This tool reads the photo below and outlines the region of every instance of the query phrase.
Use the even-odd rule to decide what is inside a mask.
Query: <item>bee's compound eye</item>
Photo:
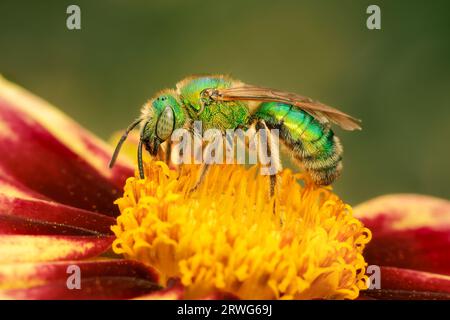
[[[156,134],[159,139],[163,141],[165,141],[172,133],[174,129],[175,123],[175,119],[174,114],[172,108],[168,107],[166,107],[159,117],[156,126]]]

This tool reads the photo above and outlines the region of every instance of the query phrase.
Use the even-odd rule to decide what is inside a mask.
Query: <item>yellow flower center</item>
[[[145,180],[132,177],[127,180],[123,197],[117,200],[121,213],[112,229],[117,237],[113,245],[114,252],[150,265],[160,272],[160,285],[165,285],[170,278],[179,279],[186,289],[186,298],[201,298],[218,291],[230,293],[242,299],[302,299],[323,298],[330,299],[357,298],[360,289],[366,289],[365,262],[362,253],[371,236],[370,231],[352,216],[352,209],[328,188],[310,187],[306,177],[286,169],[279,174],[275,196],[269,197],[269,176],[261,176],[256,166],[249,169],[238,165],[220,165],[212,166],[202,184],[194,192],[189,192],[197,180],[199,166],[183,165],[179,172],[172,170],[163,162],[147,162]],[[299,179],[303,180],[307,187],[300,185]]]

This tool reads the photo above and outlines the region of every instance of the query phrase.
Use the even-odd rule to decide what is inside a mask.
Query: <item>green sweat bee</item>
[[[140,124],[140,136],[137,155],[140,178],[144,178],[142,155],[143,146],[154,157],[163,142],[168,142],[173,130],[180,128],[191,128],[194,121],[202,121],[204,129],[215,128],[222,131],[239,128],[246,130],[253,126],[262,130],[278,129],[281,141],[291,152],[298,165],[311,176],[313,182],[318,185],[330,185],[342,172],[342,147],[338,137],[334,135],[330,124],[334,123],[346,130],[361,129],[359,120],[336,109],[298,94],[250,85],[223,75],[212,75],[208,76],[192,76],[181,81],[176,85],[176,89],[167,89],[160,92],[143,106],[140,117],[129,126],[121,138],[116,147],[110,163],[112,169],[121,147],[130,131]],[[207,171],[208,165],[203,165],[198,183]],[[275,186],[276,176],[271,175],[271,191]],[[171,148],[167,148],[167,155]]]

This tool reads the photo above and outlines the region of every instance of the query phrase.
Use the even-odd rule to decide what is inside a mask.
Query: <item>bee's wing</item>
[[[227,101],[236,100],[267,101],[280,102],[295,105],[305,111],[322,123],[326,123],[330,121],[338,125],[345,130],[350,130],[361,129],[360,120],[357,119],[336,109],[306,97],[293,93],[285,92],[273,89],[253,86],[244,85],[244,86],[235,87],[223,89],[213,89],[209,93],[211,98],[215,100]]]

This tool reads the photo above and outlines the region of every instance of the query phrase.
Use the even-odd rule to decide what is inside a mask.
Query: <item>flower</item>
[[[243,299],[272,299],[357,298],[360,289],[366,288],[365,263],[362,253],[364,246],[370,239],[370,231],[352,216],[351,209],[327,188],[303,187],[296,180],[306,178],[299,174],[295,175],[289,170],[284,170],[279,177],[280,183],[277,197],[270,198],[268,176],[260,176],[256,166],[250,169],[237,165],[222,165],[212,166],[205,180],[194,192],[190,192],[198,175],[198,166],[184,166],[180,173],[171,169],[163,162],[148,162],[146,168],[146,179],[130,178],[126,182],[124,196],[117,200],[121,213],[113,230],[117,238],[113,244],[113,251],[153,267],[160,273],[160,285],[164,286],[169,278],[177,278],[186,289],[185,296],[189,298],[199,298],[221,290]]]
[[[173,171],[160,163],[148,163],[146,175],[161,179],[159,185],[133,178],[134,164],[123,156],[111,172],[107,166],[112,149],[43,100],[0,78],[0,255],[0,299],[98,299],[117,298],[174,299],[200,296],[205,292],[211,298],[228,297],[220,292],[211,293],[211,286],[244,298],[253,293],[251,288],[233,289],[233,279],[225,271],[221,280],[216,271],[210,281],[200,281],[208,275],[196,273],[195,262],[205,263],[208,253],[187,243],[176,243],[173,248],[186,256],[176,256],[178,266],[170,256],[157,260],[170,267],[159,266],[148,254],[155,245],[148,236],[153,229],[163,254],[163,243],[171,243],[173,234],[179,234],[181,240],[195,239],[199,245],[214,249],[210,242],[216,241],[230,246],[210,253],[224,254],[225,250],[242,255],[225,256],[223,266],[232,266],[230,258],[243,268],[234,273],[246,283],[256,284],[248,280],[250,272],[262,264],[267,271],[269,259],[255,259],[257,248],[263,256],[271,252],[284,259],[275,260],[282,266],[267,275],[273,279],[267,291],[261,290],[261,295],[288,298],[294,297],[353,298],[362,286],[364,262],[381,266],[381,289],[361,291],[360,297],[369,298],[449,298],[450,261],[448,251],[450,242],[449,201],[416,195],[392,195],[373,200],[356,207],[353,211],[328,189],[309,189],[294,182],[303,176],[285,171],[281,180],[282,184],[277,195],[275,214],[271,203],[265,197],[263,178],[249,179],[251,172],[234,166],[213,169],[204,186],[190,196],[186,191],[190,181],[186,174],[183,181],[173,182]],[[322,271],[311,259],[328,263],[323,257],[335,250],[337,243],[330,245],[324,238],[337,239],[342,226],[354,226],[343,233],[350,242],[342,247],[354,256],[340,259],[333,265],[334,282],[318,277],[325,283],[335,285],[330,288],[323,288],[308,280],[313,278],[305,271],[300,282],[290,272],[303,263],[310,270]],[[226,202],[238,188],[232,181],[238,178],[247,181],[247,189],[260,187],[259,191]],[[70,290],[67,285],[69,267],[76,265],[81,271],[81,290]],[[228,216],[216,216],[233,208],[246,208],[256,203],[263,208],[259,217],[250,214],[252,210],[237,212]],[[306,251],[293,258],[286,255],[299,242],[317,249],[313,255]],[[146,214],[141,223],[153,224],[156,229],[132,228],[131,222],[139,211]],[[368,238],[357,218],[372,231],[373,238],[363,251],[364,261],[360,254]],[[168,217],[158,216],[164,210],[150,212],[148,208],[166,205]],[[309,237],[306,226],[306,217],[317,233],[317,238]],[[232,243],[223,236],[241,234],[244,228],[249,237],[236,237]],[[167,278],[181,276],[180,281],[166,287]],[[125,252],[125,260],[109,250],[114,241],[114,250]],[[134,204],[126,197],[131,195],[140,201]],[[309,293],[298,290],[302,285],[311,289]],[[293,223],[297,217],[302,217],[304,222]],[[178,222],[175,214],[174,203],[179,212]],[[248,248],[237,248],[238,241]],[[320,295],[319,289],[325,290],[328,294]],[[211,177],[221,174],[221,180]],[[288,274],[280,272],[284,266]],[[298,198],[287,196],[298,193]],[[206,189],[214,184],[213,191]],[[187,228],[179,227],[181,221]],[[202,229],[195,229],[196,222]],[[137,195],[131,192],[143,191]]]

